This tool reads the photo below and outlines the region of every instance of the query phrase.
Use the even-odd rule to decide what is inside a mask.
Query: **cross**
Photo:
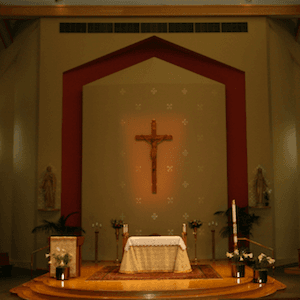
[[[156,185],[157,181],[156,174],[157,164],[156,160],[157,154],[157,148],[158,144],[164,141],[168,140],[172,140],[172,135],[157,135],[156,132],[156,121],[157,120],[153,119],[151,124],[151,128],[152,132],[151,135],[136,135],[135,138],[137,140],[144,140],[150,144],[151,144],[151,150],[150,155],[152,162],[152,193],[156,195],[157,189]]]

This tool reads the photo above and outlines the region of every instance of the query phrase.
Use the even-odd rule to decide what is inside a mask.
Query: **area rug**
[[[188,273],[183,273],[155,272],[147,273],[125,274],[119,273],[119,266],[107,266],[96,272],[90,277],[86,281],[109,280],[149,280],[153,279],[157,280],[176,279],[211,279],[222,278],[213,268],[211,265],[200,265],[196,266],[192,265],[192,272]]]

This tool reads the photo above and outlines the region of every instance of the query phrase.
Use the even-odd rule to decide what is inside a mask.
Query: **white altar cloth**
[[[176,245],[180,246],[182,250],[186,250],[186,246],[184,242],[180,236],[149,236],[151,237],[145,236],[146,237],[142,236],[138,237],[130,237],[127,242],[125,247],[125,251],[128,251],[131,246],[176,246]]]
[[[186,246],[181,237],[177,236],[157,236],[153,237],[130,237],[127,242],[119,272],[122,273],[132,273],[155,272],[163,272],[186,273],[192,271],[186,249]]]

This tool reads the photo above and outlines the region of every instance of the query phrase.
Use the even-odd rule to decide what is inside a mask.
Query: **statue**
[[[265,204],[263,203],[264,195],[265,191],[268,186],[265,180],[262,172],[262,168],[259,167],[257,171],[256,181],[255,182],[255,186],[256,202],[257,206],[262,206]]]
[[[47,209],[54,209],[55,207],[55,203],[56,183],[56,177],[52,171],[51,167],[49,165],[46,170],[47,170],[43,178],[43,179],[41,186],[42,190],[43,188],[44,195],[45,205]]]

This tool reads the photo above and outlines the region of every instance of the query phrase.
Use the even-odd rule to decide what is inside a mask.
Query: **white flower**
[[[246,253],[242,255],[246,258],[253,258],[253,253],[246,254]]]
[[[47,258],[50,257],[50,256],[49,252],[48,254],[45,254],[46,259]]]
[[[258,257],[259,262],[261,262],[264,257],[265,257],[267,256],[263,253],[261,253]]]
[[[237,249],[235,249],[234,252],[235,255],[239,255],[239,250]]]
[[[231,253],[227,252],[226,255],[228,258],[232,258],[234,255]]]
[[[240,257],[240,261],[244,261],[243,257]]]
[[[56,249],[59,253],[60,252],[60,248],[58,247],[56,247]]]
[[[52,264],[52,263],[51,259],[48,263],[48,264]]]
[[[275,259],[270,258],[272,257],[267,257],[267,262],[268,260],[269,264],[274,264],[275,263]]]

